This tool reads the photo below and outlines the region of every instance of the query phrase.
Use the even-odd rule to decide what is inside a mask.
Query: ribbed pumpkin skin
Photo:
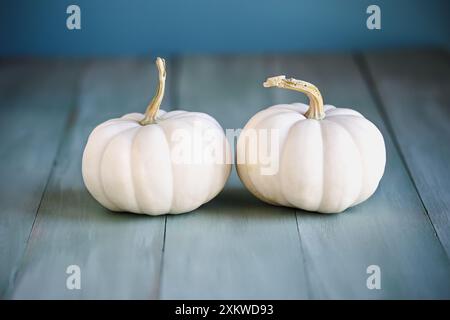
[[[230,147],[220,125],[209,115],[202,113],[179,111],[165,112],[160,109],[157,123],[144,126],[138,123],[145,116],[139,113],[128,114],[120,118],[109,120],[96,127],[90,135],[83,154],[82,167],[83,180],[91,195],[105,207],[113,211],[125,211],[153,215],[169,213],[175,214],[191,211],[212,199],[223,189],[232,168],[230,162],[219,159],[216,163],[189,163],[173,161],[174,132],[179,129],[186,130],[194,140],[194,127],[214,131],[224,147],[230,156]]]
[[[375,125],[354,110],[325,105],[325,118],[321,120],[307,119],[304,115],[309,106],[299,103],[272,106],[258,113],[250,119],[241,133],[237,143],[238,173],[245,186],[258,198],[268,203],[324,213],[334,213],[341,212],[368,199],[375,191],[384,172],[386,157],[384,138]],[[247,130],[253,129],[257,132],[261,129],[276,129],[278,133],[278,171],[272,175],[263,175],[261,170],[268,166],[260,161],[254,162],[249,161],[251,152],[256,152],[262,145],[259,137],[255,149],[250,147]]]

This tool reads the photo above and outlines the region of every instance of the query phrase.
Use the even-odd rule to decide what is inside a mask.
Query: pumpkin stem
[[[157,57],[156,61],[156,65],[158,69],[159,73],[159,82],[157,90],[153,98],[146,109],[145,116],[140,122],[141,125],[145,125],[152,124],[156,122],[156,117],[160,108],[163,99],[165,88],[166,73],[165,60],[159,57]]]
[[[313,119],[320,120],[324,118],[325,114],[323,104],[323,99],[321,94],[317,87],[310,83],[292,78],[288,79],[283,75],[277,76],[268,78],[263,84],[264,87],[275,87],[298,91],[303,93],[308,96],[310,101],[309,108],[305,114],[308,119]]]

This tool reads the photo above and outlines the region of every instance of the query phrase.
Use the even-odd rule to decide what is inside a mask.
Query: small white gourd
[[[266,79],[264,87],[277,87],[304,92],[310,98],[310,106],[300,103],[274,105],[256,114],[248,122],[240,134],[237,145],[237,171],[243,183],[256,197],[270,204],[292,207],[324,213],[334,213],[343,211],[368,199],[375,191],[384,172],[386,157],[384,140],[382,135],[375,125],[354,110],[323,105],[322,97],[316,86],[304,81],[279,76]],[[270,162],[262,160],[265,153],[271,152]]]
[[[120,118],[109,120],[97,126],[90,135],[82,158],[82,173],[84,182],[91,195],[105,207],[113,211],[124,211],[152,215],[171,213],[175,214],[191,211],[212,199],[223,189],[231,171],[230,147],[221,127],[215,119],[204,113],[177,111],[166,112],[159,110],[164,94],[166,74],[164,60],[158,57],[156,62],[159,72],[159,85],[155,96],[149,105],[145,114],[135,113],[127,114]],[[205,143],[204,135],[208,135],[209,142]]]

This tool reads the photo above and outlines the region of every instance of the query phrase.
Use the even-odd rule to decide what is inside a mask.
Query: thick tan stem
[[[157,90],[155,95],[146,109],[145,116],[140,122],[141,125],[146,125],[155,123],[158,112],[164,96],[165,87],[166,73],[165,60],[159,57],[156,60],[156,65],[158,69],[159,75],[159,82]]]
[[[292,78],[288,79],[283,75],[280,76],[272,77],[269,78],[263,83],[264,87],[275,87],[298,91],[303,93],[308,96],[310,102],[309,104],[309,108],[305,114],[308,119],[313,119],[320,120],[324,118],[325,114],[323,104],[323,99],[321,94],[317,87],[310,83]]]

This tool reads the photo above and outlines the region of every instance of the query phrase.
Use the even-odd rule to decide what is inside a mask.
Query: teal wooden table
[[[320,215],[292,209],[270,206],[255,199],[241,184],[234,170],[223,192],[211,202],[188,214],[153,217],[109,212],[92,199],[83,185],[81,174],[81,155],[89,133],[99,123],[132,111],[143,112],[156,87],[156,71],[151,58],[81,60],[73,59],[0,59],[0,298],[110,299],[247,298],[369,298],[450,298],[450,66],[448,53],[440,50],[423,50],[331,55],[221,56],[192,56],[167,59],[169,82],[163,108],[167,110],[182,109],[206,112],[218,119],[224,128],[241,128],[256,111],[276,103],[302,101],[302,95],[279,90],[269,90],[262,87],[262,81],[269,75],[285,74],[310,81],[321,88],[326,103],[354,108],[375,123],[384,135],[387,149],[386,171],[378,190],[368,201],[341,214]],[[67,290],[68,265],[79,265],[81,272],[81,290]],[[369,265],[379,265],[381,273],[381,289],[369,290],[366,284]]]

